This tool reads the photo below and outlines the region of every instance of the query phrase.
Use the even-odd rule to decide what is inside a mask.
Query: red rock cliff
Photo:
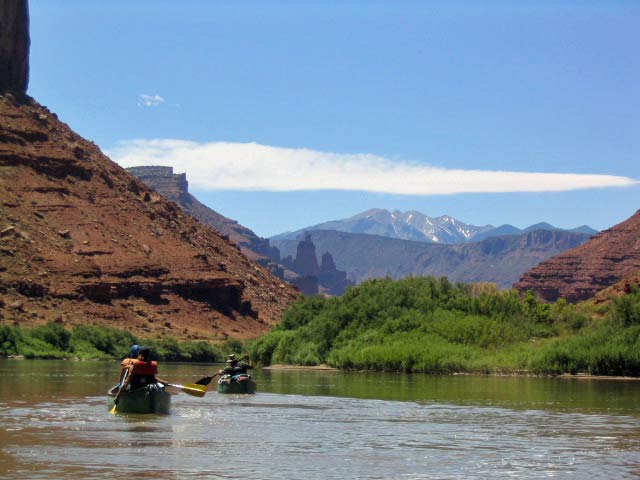
[[[53,114],[32,100],[18,101],[11,95],[0,96],[0,319],[26,326],[48,321],[105,324],[129,329],[139,334],[168,334],[183,338],[251,338],[267,330],[279,320],[283,311],[296,296],[295,289],[273,276],[264,268],[250,261],[226,238],[182,212],[175,204],[163,198],[102,154],[96,145],[81,138]]]
[[[522,291],[531,290],[547,301],[554,301],[561,297],[573,302],[589,299],[599,291],[625,279],[632,277],[640,272],[640,210],[625,221],[600,233],[589,241],[578,247],[563,253],[541,263],[523,275],[513,287]]]
[[[224,216],[203,204],[188,192],[188,182],[185,173],[175,174],[172,167],[162,166],[129,167],[127,170],[161,195],[177,204],[183,211],[228,237],[233,242],[240,247],[241,251],[250,259],[270,268],[273,273],[274,262],[280,262],[280,255],[277,248],[270,246],[269,240],[257,236],[254,232],[235,221]]]

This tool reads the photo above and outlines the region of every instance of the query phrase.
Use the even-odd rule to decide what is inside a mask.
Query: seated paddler
[[[227,360],[226,359],[227,366],[219,371],[220,376],[221,375],[233,375],[234,371],[238,364],[238,361],[235,354],[231,353],[233,354],[229,354]]]
[[[235,354],[230,354],[226,360],[227,366],[219,372],[222,375],[228,374],[229,375],[247,374],[248,369],[253,368],[253,365],[249,359],[249,355],[245,355],[242,362],[238,360]]]
[[[151,349],[149,347],[133,345],[131,349],[130,356],[121,361],[121,372],[120,383],[126,388],[128,384],[130,390],[135,390],[151,384],[160,383],[166,383],[165,381],[157,377],[158,369],[158,363],[150,360]]]

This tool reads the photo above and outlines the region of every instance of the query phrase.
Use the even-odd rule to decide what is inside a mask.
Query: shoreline
[[[300,365],[275,364],[267,366],[261,368],[264,370],[297,370],[306,371],[304,370],[313,371],[344,371],[339,369],[325,365],[308,366]]]
[[[440,376],[476,376],[499,377],[526,377],[549,378],[556,378],[574,380],[591,380],[640,381],[640,377],[607,375],[595,375],[584,373],[579,373],[575,374],[565,373],[555,375],[549,374],[534,374],[526,372],[496,372],[492,373],[476,372],[430,373],[426,372],[400,372],[368,370],[343,370],[329,366],[325,364],[312,366],[279,364],[275,364],[257,368],[264,370],[293,371],[355,372],[368,373],[395,373]],[[104,359],[57,358],[26,358],[22,355],[11,355],[7,356],[0,356],[0,360],[15,360],[19,361],[40,360],[47,360],[81,362],[90,362],[117,361],[117,359],[110,360]],[[219,364],[224,365],[220,362],[216,363],[179,361],[175,362],[167,361],[162,362],[167,363],[203,364],[210,365]]]
[[[575,374],[565,373],[555,375],[547,374],[534,374],[526,372],[497,372],[493,373],[471,372],[436,373],[418,372],[399,372],[385,371],[363,370],[343,370],[325,365],[307,366],[299,365],[275,364],[263,367],[262,370],[301,371],[324,371],[347,372],[378,373],[396,373],[439,376],[477,376],[500,377],[526,377],[549,378],[574,379],[583,380],[603,380],[640,381],[640,377],[605,375],[595,375],[584,373],[579,373]]]

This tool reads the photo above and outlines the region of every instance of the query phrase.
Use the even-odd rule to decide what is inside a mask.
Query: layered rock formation
[[[169,334],[183,338],[251,338],[263,332],[279,321],[282,313],[296,295],[295,289],[273,276],[264,268],[250,261],[231,243],[217,232],[192,218],[104,156],[96,145],[81,138],[49,111],[32,100],[18,101],[10,94],[0,97],[0,314],[3,320],[27,326],[52,321],[74,324],[82,323],[105,324],[125,328],[139,334]]]
[[[222,215],[198,201],[188,190],[188,182],[185,173],[175,174],[172,167],[162,166],[141,166],[126,169],[164,197],[176,203],[181,209],[201,222],[214,228],[240,247],[243,253],[249,258],[269,268],[272,273],[282,275],[276,264],[281,260],[279,250],[269,244],[269,240],[258,236],[250,229],[241,225],[236,221]]]
[[[640,272],[640,210],[625,221],[600,233],[585,244],[547,260],[524,274],[514,287],[522,291],[531,290],[547,301],[554,301],[562,297],[573,303],[593,297],[597,292],[628,278],[635,278]]]
[[[612,299],[623,295],[631,293],[634,288],[640,288],[640,271],[636,274],[631,275],[611,286],[597,292],[591,300],[596,304],[608,302]]]
[[[0,93],[11,92],[20,96],[26,94],[29,77],[29,50],[30,46],[28,4],[27,0],[0,0]]]

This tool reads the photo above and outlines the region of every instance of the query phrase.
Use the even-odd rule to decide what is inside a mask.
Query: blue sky
[[[600,230],[624,220],[640,208],[640,59],[636,52],[640,41],[640,3],[631,1],[466,1],[219,2],[208,0],[165,1],[31,0],[31,76],[29,93],[122,164],[161,162],[187,172],[193,193],[207,205],[266,236],[348,216],[370,208],[417,210],[431,216],[449,214],[466,223],[526,226],[543,220],[568,229],[585,223]]]

